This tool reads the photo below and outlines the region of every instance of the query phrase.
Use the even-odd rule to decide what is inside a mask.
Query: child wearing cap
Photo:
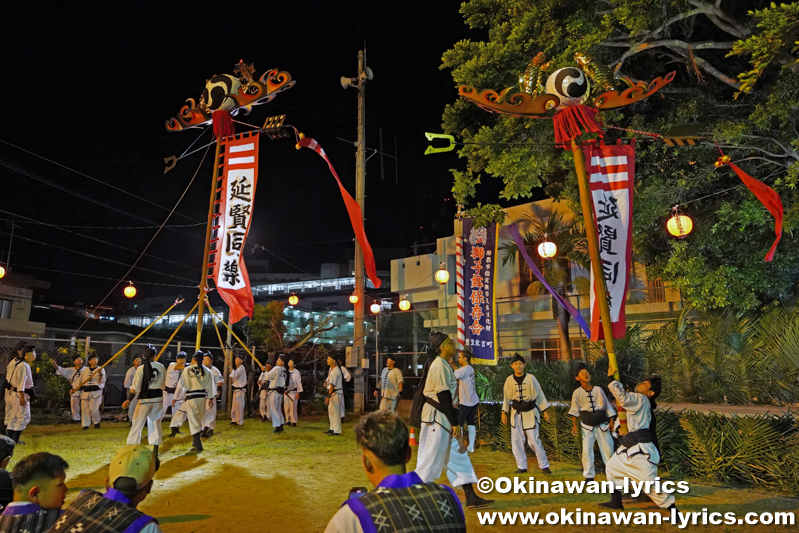
[[[384,410],[396,411],[398,402],[402,392],[403,386],[403,376],[401,370],[395,366],[395,361],[392,355],[388,355],[386,361],[386,367],[383,369],[381,377],[381,389],[380,393],[381,399],[379,409]],[[379,392],[375,391],[373,395],[377,396]]]
[[[7,505],[0,517],[0,531],[39,533],[48,531],[59,519],[68,488],[65,482],[68,465],[61,457],[45,452],[38,452],[22,459],[15,466],[12,472],[14,496],[12,502]]]
[[[109,474],[105,482],[106,490],[105,494],[90,490],[83,491],[66,509],[56,524],[56,531],[90,531],[94,533],[157,533],[161,532],[156,519],[137,510],[137,506],[145,499],[152,489],[152,479],[158,467],[157,456],[147,447],[139,445],[129,445],[118,451],[112,460],[109,469]]]
[[[535,452],[539,467],[544,473],[551,473],[547,456],[539,437],[540,418],[542,413],[545,421],[549,422],[549,416],[546,412],[549,406],[548,402],[536,378],[531,374],[525,373],[525,359],[517,353],[511,360],[511,366],[514,371],[513,375],[508,376],[503,388],[502,424],[507,424],[510,417],[512,451],[518,468],[515,473],[526,473],[528,464],[524,446],[526,437],[528,444]]]

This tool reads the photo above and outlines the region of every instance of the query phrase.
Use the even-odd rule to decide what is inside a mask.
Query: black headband
[[[430,353],[437,354],[441,345],[442,345],[445,340],[449,338],[444,332],[439,331],[437,332],[431,332],[429,339],[429,348],[428,350]]]
[[[512,364],[518,361],[525,363],[525,358],[517,353],[511,358],[511,364]]]

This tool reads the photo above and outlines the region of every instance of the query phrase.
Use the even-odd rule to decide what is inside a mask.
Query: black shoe
[[[552,473],[549,467],[542,469],[542,472],[546,474],[550,474]]]
[[[591,482],[594,481],[594,478],[590,477],[592,478],[585,478],[586,483],[587,482]]]
[[[264,416],[260,418],[262,418],[262,423],[265,423],[267,420],[268,419]]]
[[[293,427],[295,427],[298,425],[295,423],[291,423],[292,428]]]
[[[527,473],[527,469],[518,468],[514,473],[517,474],[523,474]]]
[[[183,433],[179,431],[179,428],[177,427],[172,427],[171,430],[171,434],[168,436],[172,437],[176,437],[178,435],[183,435]]]
[[[200,432],[199,432],[192,435],[193,439],[193,446],[190,451],[197,452],[199,452],[198,453],[203,451],[203,447],[200,435]]]
[[[607,502],[597,504],[600,505],[599,506],[615,510],[624,510],[624,507],[622,503],[622,493],[616,489],[611,495],[611,500]]]
[[[493,503],[493,500],[484,499],[478,496],[474,491],[472,484],[464,484],[463,487],[466,499],[466,503],[468,508],[475,508],[484,507],[489,505]]]
[[[89,426],[83,426],[82,429],[84,430],[88,430],[89,428]]]
[[[335,432],[331,433],[330,432],[329,436],[335,436],[333,437],[340,436],[341,436],[341,433],[333,433]]]
[[[283,425],[279,426],[273,430],[273,433],[281,433],[285,430],[283,430]]]
[[[208,438],[208,433],[207,435],[208,429],[209,428],[202,428],[201,432],[200,433],[201,438]]]
[[[334,433],[332,429],[330,429],[326,431],[325,430],[324,434],[328,434],[329,435],[334,434]]]
[[[212,429],[208,429],[207,434],[207,438],[211,438],[214,434],[214,430]]]
[[[234,421],[232,421],[231,420],[230,425],[236,425],[238,424]]]
[[[96,423],[94,426],[95,429],[100,429],[100,423]]]

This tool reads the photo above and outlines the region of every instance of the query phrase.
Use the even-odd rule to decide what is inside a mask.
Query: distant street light
[[[438,283],[443,285],[447,283],[450,277],[444,262],[441,262],[439,268],[435,274],[435,279]]]

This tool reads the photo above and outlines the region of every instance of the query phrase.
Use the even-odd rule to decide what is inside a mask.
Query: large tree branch
[[[721,29],[741,39],[749,33],[748,29],[720,7],[720,2],[716,2],[715,5],[703,0],[689,0],[690,4],[700,9],[707,15],[709,19]],[[722,26],[718,24],[722,21],[727,22]]]
[[[722,72],[704,59],[688,51],[678,48],[670,47],[668,48],[696,64],[696,66],[724,83],[738,90],[740,90],[741,83],[736,79]]]

